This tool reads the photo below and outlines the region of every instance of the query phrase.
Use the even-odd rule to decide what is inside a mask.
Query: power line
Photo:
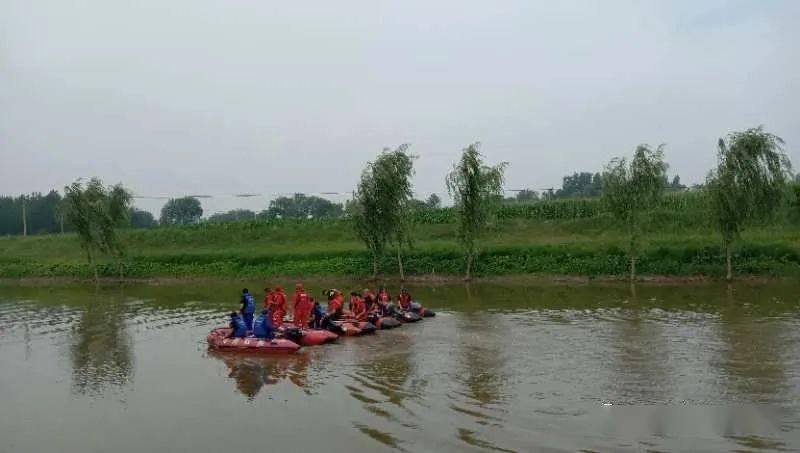
[[[154,195],[134,194],[132,198],[141,199],[152,199],[156,200],[161,199],[170,199],[187,197],[203,199],[220,198],[248,198],[261,197],[268,198],[284,196],[292,196],[296,194],[300,194],[309,196],[324,195],[339,195],[352,196],[352,191],[317,191],[313,192],[282,192],[260,193],[222,194],[194,194],[169,196],[163,195]],[[551,187],[546,188],[503,189],[503,192],[520,192],[532,190],[535,191],[550,191],[555,189]],[[440,195],[444,195],[444,192],[426,192],[417,192],[416,195],[429,195],[433,194]]]

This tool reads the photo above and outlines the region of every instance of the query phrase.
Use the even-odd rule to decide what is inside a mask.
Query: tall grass
[[[127,252],[125,275],[142,277],[197,275],[217,276],[322,275],[369,275],[369,255],[356,237],[350,219],[265,220],[162,227],[145,230],[127,230],[121,233]],[[627,238],[597,198],[508,204],[502,208],[501,219],[481,241],[483,250],[475,269],[478,275],[529,273],[596,275],[622,275],[626,266],[623,252]],[[720,275],[724,264],[718,235],[709,220],[702,194],[690,193],[666,194],[663,201],[642,219],[642,273],[682,275]],[[0,276],[90,276],[76,237],[70,233],[26,237],[0,237]],[[748,229],[737,252],[737,272],[755,274],[797,275],[799,269],[800,219],[787,212]],[[414,244],[406,264],[409,274],[461,274],[463,263],[454,239],[456,230],[450,208],[415,213]],[[379,263],[384,272],[391,273],[396,265],[390,257]],[[114,274],[116,268],[109,264],[108,275]]]

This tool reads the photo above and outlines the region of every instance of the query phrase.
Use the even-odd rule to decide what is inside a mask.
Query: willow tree
[[[458,241],[464,255],[465,265],[465,280],[470,280],[472,268],[478,253],[478,241],[495,212],[503,193],[504,171],[508,164],[504,162],[492,167],[484,164],[483,157],[478,151],[480,144],[475,142],[464,149],[460,161],[454,165],[453,171],[446,176],[446,183],[449,194],[454,198],[456,216],[458,227]]]
[[[350,214],[353,218],[356,231],[372,254],[373,262],[373,277],[377,276],[378,262],[388,245],[393,245],[396,251],[400,276],[404,280],[404,272],[402,260],[402,248],[411,244],[411,227],[409,219],[410,201],[413,195],[411,179],[414,173],[413,164],[414,156],[408,153],[408,145],[404,144],[394,150],[385,149],[374,162],[368,162],[363,172],[350,207]]]
[[[762,126],[741,132],[734,132],[718,140],[718,166],[708,175],[706,187],[710,197],[711,213],[722,236],[726,259],[726,278],[732,281],[732,247],[748,222],[772,217],[782,202],[785,192],[785,185],[790,179],[791,164],[783,149],[784,142],[780,137],[764,131]]]
[[[121,259],[124,253],[123,246],[117,235],[116,230],[127,218],[132,197],[130,193],[120,185],[106,187],[98,178],[93,178],[84,185],[80,180],[65,187],[65,205],[66,217],[77,233],[81,247],[86,254],[89,265],[93,268],[95,281],[99,283],[99,278],[96,260],[99,254],[106,254],[115,258],[118,262],[121,274],[122,270]]]
[[[630,162],[624,158],[615,158],[610,161],[602,177],[603,191],[603,200],[609,212],[619,221],[626,225],[628,236],[628,254],[630,262],[630,278],[633,282],[636,277],[636,264],[638,253],[638,243],[640,232],[640,220],[642,213],[658,203],[663,194],[667,166],[663,159],[663,151],[664,145],[660,145],[654,150],[644,144],[637,147]]]

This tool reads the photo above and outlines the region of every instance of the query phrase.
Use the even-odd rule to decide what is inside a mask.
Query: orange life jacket
[[[412,300],[410,294],[406,293],[401,293],[398,298],[400,307],[404,310],[408,310],[410,308],[410,304]]]
[[[366,320],[366,306],[364,300],[357,296],[351,296],[351,309],[355,317],[360,320]]]

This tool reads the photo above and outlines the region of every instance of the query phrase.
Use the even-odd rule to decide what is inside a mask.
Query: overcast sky
[[[800,26],[800,1],[466,1],[322,1],[318,2],[199,0],[0,0],[0,194],[59,189],[80,176],[98,176],[110,183],[122,182],[139,195],[212,194],[351,191],[364,164],[383,148],[409,142],[418,156],[415,186],[420,196],[445,190],[443,179],[464,146],[478,140],[489,163],[508,161],[507,188],[559,187],[562,175],[578,170],[598,171],[613,155],[630,155],[638,143],[665,144],[671,171],[691,183],[701,181],[715,160],[715,141],[727,132],[762,124],[785,139],[791,159],[800,167]],[[235,207],[264,208],[266,199],[221,198],[203,201],[208,212]],[[137,200],[137,204],[155,211],[163,201]]]

